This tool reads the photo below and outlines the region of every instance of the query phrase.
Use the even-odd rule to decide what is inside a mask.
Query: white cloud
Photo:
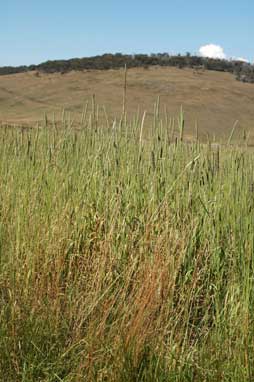
[[[227,56],[226,55],[223,48],[219,45],[211,44],[206,44],[208,45],[201,46],[199,49],[199,54],[203,57],[215,58],[222,59],[226,59]]]
[[[235,60],[247,63],[249,63],[249,60],[242,57],[237,57],[233,59],[235,59]]]

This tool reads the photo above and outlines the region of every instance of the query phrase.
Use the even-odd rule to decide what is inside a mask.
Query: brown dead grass
[[[128,70],[127,97],[127,111],[130,116],[137,112],[138,107],[142,110],[147,110],[147,119],[152,118],[153,106],[157,96],[161,96],[161,111],[165,107],[170,115],[177,116],[182,104],[185,112],[187,124],[187,132],[193,133],[196,119],[204,136],[208,131],[211,136],[228,136],[235,121],[239,120],[238,129],[252,130],[254,118],[254,85],[237,82],[232,74],[208,71],[198,74],[190,69],[183,69],[154,67],[147,69],[136,68]],[[98,104],[106,106],[107,111],[112,118],[121,113],[122,109],[123,80],[124,76],[123,70],[110,70],[108,71],[97,71],[71,72],[65,75],[57,74],[40,74],[36,76],[35,72],[31,72],[0,77],[0,121],[19,123],[32,123],[42,119],[44,113],[51,115],[55,113],[56,119],[60,119],[63,107],[71,111],[79,118],[84,104],[94,93]]]

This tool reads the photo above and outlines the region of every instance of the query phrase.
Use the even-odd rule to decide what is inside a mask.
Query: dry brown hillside
[[[147,110],[148,116],[152,114],[154,102],[159,94],[161,98],[161,110],[164,111],[164,105],[171,116],[177,116],[182,104],[185,113],[187,128],[191,134],[194,129],[196,119],[203,134],[207,132],[211,135],[222,136],[228,136],[236,120],[239,120],[238,130],[247,129],[254,138],[254,85],[236,81],[232,74],[209,71],[197,73],[190,69],[162,68],[153,67],[148,69],[137,68],[128,70],[127,99],[127,110],[129,114],[136,112],[139,106],[141,110]],[[81,112],[83,104],[95,94],[98,104],[105,105],[110,116],[119,115],[122,109],[123,79],[124,75],[123,70],[111,70],[109,71],[97,71],[71,72],[65,75],[57,74],[38,74],[31,72],[4,76],[0,76],[0,121],[31,123],[41,119],[45,111],[50,116],[55,112],[56,118],[60,118],[63,107],[72,112],[78,117]]]

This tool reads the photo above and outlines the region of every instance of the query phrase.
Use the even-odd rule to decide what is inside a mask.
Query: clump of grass
[[[45,116],[43,128],[25,129],[4,127],[0,128],[0,305],[0,377],[2,381],[207,381],[253,381],[254,344],[253,321],[254,308],[253,259],[253,233],[254,221],[253,184],[254,162],[252,152],[245,147],[217,146],[215,152],[212,147],[198,142],[184,143],[184,120],[182,111],[179,120],[179,136],[177,140],[173,119],[159,117],[159,99],[156,105],[153,129],[146,130],[145,114],[130,121],[126,117],[111,124],[108,118],[102,124],[94,100],[91,115],[86,104],[78,130],[75,122],[63,114],[61,125]]]

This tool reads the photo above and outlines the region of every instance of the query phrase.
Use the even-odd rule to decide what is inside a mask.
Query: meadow
[[[254,283],[253,270],[254,236],[254,166],[253,151],[248,146],[248,133],[239,134],[236,127],[222,145],[208,141],[200,143],[198,128],[191,143],[185,139],[185,118],[182,110],[175,120],[162,112],[158,101],[153,114],[152,126],[146,127],[146,112],[127,118],[124,108],[122,117],[111,121],[105,112],[103,121],[99,119],[96,105],[85,107],[80,120],[75,122],[63,112],[61,121],[56,122],[45,115],[44,121],[31,128],[14,127],[3,123],[0,132],[0,380],[6,382],[58,381],[161,382],[210,381],[245,382],[254,380]]]

